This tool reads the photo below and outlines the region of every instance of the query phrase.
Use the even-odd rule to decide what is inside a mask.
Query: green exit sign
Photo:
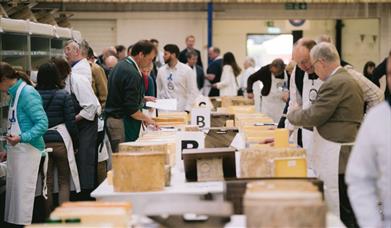
[[[285,3],[285,9],[288,10],[307,10],[307,3]]]

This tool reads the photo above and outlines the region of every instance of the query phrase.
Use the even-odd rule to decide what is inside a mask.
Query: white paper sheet
[[[146,106],[149,107],[158,109],[163,110],[167,110],[176,111],[177,109],[177,100],[175,99],[156,99],[156,101],[154,102],[150,102],[150,101],[146,103]]]

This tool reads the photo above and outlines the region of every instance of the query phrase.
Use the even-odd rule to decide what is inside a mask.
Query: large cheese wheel
[[[273,159],[279,158],[290,157],[305,157],[306,155],[305,150],[301,148],[290,148],[292,147],[284,148],[265,147],[249,148],[240,150],[240,174],[242,178],[249,177],[273,177]]]
[[[302,180],[270,180],[266,181],[254,182],[248,184],[244,198],[244,209],[248,227],[325,227],[326,215],[326,208],[325,204],[322,200],[320,191],[319,193],[316,187],[310,183]]]
[[[113,154],[112,162],[113,170],[113,177],[114,191],[119,192],[132,192],[155,191],[159,191],[163,189],[165,184],[165,168],[164,166],[166,158],[166,154],[161,152],[144,152],[132,153],[125,152]]]

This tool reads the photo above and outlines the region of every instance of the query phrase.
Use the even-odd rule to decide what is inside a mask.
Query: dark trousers
[[[108,117],[106,122],[107,130],[110,141],[111,146],[113,153],[118,152],[119,150],[119,144],[125,141],[125,132],[124,121],[122,118],[120,119],[109,117]]]
[[[96,172],[97,168],[97,128],[98,130],[97,122],[97,118],[95,118],[94,121],[90,121],[83,119],[77,123],[79,131],[79,149],[76,155],[76,159],[82,193],[88,194],[90,192],[96,187],[96,182],[97,176]]]
[[[345,182],[345,175],[343,174],[339,174],[339,191],[340,211],[340,216],[341,220],[347,228],[354,228],[359,227],[349,200],[347,192],[347,186]]]

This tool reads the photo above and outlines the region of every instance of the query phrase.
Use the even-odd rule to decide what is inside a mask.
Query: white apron
[[[319,89],[323,82],[319,79],[314,80],[310,79],[309,78],[308,73],[305,73],[305,77],[303,81],[302,104],[302,110],[307,109],[312,105],[312,101],[314,101],[315,100]],[[306,150],[307,158],[308,169],[313,169],[313,136],[313,132],[309,130],[302,128],[302,136],[303,148],[307,149]]]
[[[38,182],[38,175],[41,158],[41,152],[30,144],[23,143],[19,143],[15,146],[7,145],[7,166],[6,189],[5,216],[5,221],[13,224],[24,225],[31,224],[36,190]],[[23,88],[27,85],[24,81],[18,88],[13,105],[9,107],[7,135],[20,135],[21,131],[18,123],[17,114],[17,108],[19,97]],[[46,156],[44,169],[47,168],[47,156]],[[46,184],[46,175],[45,173],[44,182]],[[46,186],[44,186],[44,191],[46,190]],[[45,192],[43,197],[46,197]]]
[[[48,130],[55,130],[59,133],[63,140],[67,151],[67,155],[71,176],[71,188],[72,192],[74,189],[78,194],[80,191],[80,184],[78,171],[76,163],[73,145],[73,143],[68,131],[66,128],[65,124],[61,124],[56,126]],[[58,176],[56,170],[54,173],[54,183],[55,187],[53,192],[58,192]]]
[[[314,141],[313,148],[314,170],[315,174],[324,182],[324,190],[326,202],[329,210],[334,214],[339,217],[340,216],[339,191],[339,158],[340,154],[341,146],[348,145],[353,145],[353,143],[336,143],[328,140],[322,137],[317,130],[315,126],[314,128],[313,137]]]
[[[270,117],[272,118],[275,123],[278,123],[283,113],[286,103],[282,100],[284,83],[287,78],[286,72],[284,70],[284,79],[279,79],[272,75],[270,93],[266,96],[262,96],[261,107],[261,112],[266,114]]]

